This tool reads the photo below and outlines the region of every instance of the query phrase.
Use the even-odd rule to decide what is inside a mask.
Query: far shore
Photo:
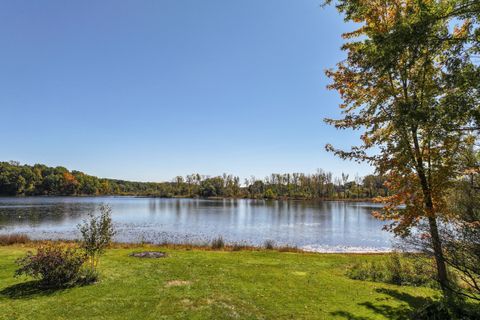
[[[13,195],[15,196],[7,195],[0,195],[0,198],[22,198],[31,197],[46,198],[61,197],[88,198],[92,197],[96,198],[107,197],[122,197],[145,198],[168,199],[180,199],[203,200],[253,200],[276,201],[291,201],[314,202],[319,202],[326,201],[330,202],[334,201],[349,202],[375,202],[374,198],[298,198],[294,197],[260,198],[236,197],[196,197],[180,196],[166,197],[155,195],[122,194],[97,194],[95,195]]]

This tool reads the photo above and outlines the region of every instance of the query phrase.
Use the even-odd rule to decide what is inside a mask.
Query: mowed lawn
[[[291,253],[272,251],[214,251],[156,248],[110,249],[100,262],[101,281],[93,285],[54,291],[40,291],[31,286],[30,279],[13,277],[16,258],[21,257],[29,249],[19,246],[0,247],[0,319],[215,319],[404,319],[413,308],[421,305],[438,294],[434,291],[426,288],[402,287],[377,283],[352,280],[345,276],[346,267],[358,260],[382,259],[382,255],[362,255]],[[130,252],[146,250],[166,250],[170,256],[160,259],[145,259],[130,257]]]

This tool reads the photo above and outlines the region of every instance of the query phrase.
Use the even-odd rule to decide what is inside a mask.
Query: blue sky
[[[234,0],[64,1],[39,1],[5,0],[0,2],[0,161],[17,160],[23,163],[41,163],[64,166],[98,176],[143,181],[160,181],[195,172],[210,175],[226,172],[244,177],[255,176],[261,178],[272,172],[314,172],[318,167],[339,174],[343,172],[363,175],[373,171],[368,166],[343,161],[324,151],[327,141],[343,148],[358,142],[359,132],[338,131],[322,122],[322,118],[338,116],[338,95],[324,88],[328,82],[323,72],[343,58],[341,33],[351,29],[333,8],[320,8],[321,0]]]

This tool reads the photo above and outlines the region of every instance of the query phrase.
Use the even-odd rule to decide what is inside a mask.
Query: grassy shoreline
[[[359,261],[384,259],[383,254],[326,254],[303,252],[287,252],[259,249],[233,251],[226,248],[221,250],[175,245],[159,246],[147,244],[115,244],[100,262],[101,281],[93,285],[46,292],[36,290],[29,285],[29,279],[12,277],[16,259],[35,247],[34,242],[0,247],[0,319],[205,319],[379,319],[402,318],[437,295],[436,290],[420,287],[399,286],[349,279],[345,274],[348,266]],[[145,259],[130,257],[131,253],[145,250],[158,250],[167,252],[168,257],[161,259]]]
[[[130,248],[147,245],[166,247],[171,249],[190,250],[195,249],[199,250],[222,251],[255,251],[272,250],[282,252],[311,253],[324,254],[353,254],[364,255],[387,254],[393,252],[394,248],[390,250],[367,250],[369,249],[348,251],[346,250],[341,251],[327,250],[309,250],[301,247],[286,245],[278,245],[274,242],[267,241],[262,245],[253,245],[245,242],[231,243],[224,243],[222,237],[212,239],[217,242],[220,239],[222,243],[221,247],[214,247],[211,242],[196,242],[186,243],[164,242],[157,243],[147,242],[114,242],[110,244],[110,248]],[[17,245],[35,247],[43,244],[52,243],[77,244],[79,240],[61,239],[33,239],[25,234],[10,233],[4,234],[0,234],[0,246]],[[271,243],[267,247],[267,242]]]

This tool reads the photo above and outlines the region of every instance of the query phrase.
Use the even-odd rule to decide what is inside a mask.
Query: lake
[[[98,211],[100,204],[107,204],[111,206],[113,220],[118,233],[115,240],[125,242],[136,242],[145,241],[160,243],[164,241],[180,243],[184,242],[203,243],[221,235],[228,243],[236,242],[254,245],[261,245],[267,240],[272,240],[278,245],[296,246],[310,251],[333,252],[389,251],[392,246],[393,235],[381,229],[385,223],[372,217],[371,211],[378,208],[378,204],[362,202],[325,201],[321,202],[299,201],[277,201],[238,199],[212,200],[198,199],[171,199],[128,197],[20,197],[16,198],[0,198],[0,234],[17,233],[24,233],[35,239],[73,239],[79,237],[76,227],[90,211]]]

